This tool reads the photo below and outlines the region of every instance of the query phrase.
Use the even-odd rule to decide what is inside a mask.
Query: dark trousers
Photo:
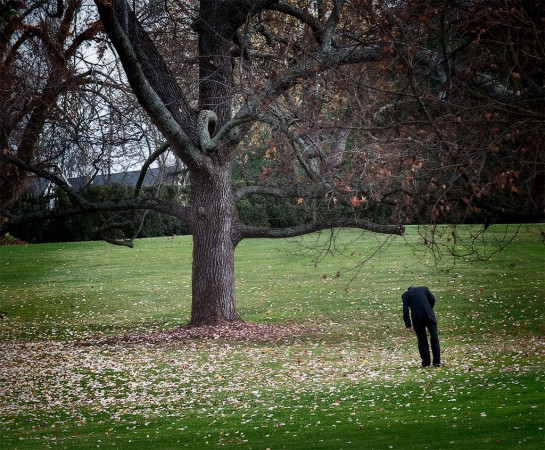
[[[413,327],[418,339],[418,348],[422,362],[422,366],[426,367],[430,365],[430,351],[426,330],[428,330],[430,338],[431,349],[433,357],[433,366],[441,366],[440,348],[437,330],[437,324],[430,320],[426,320]]]

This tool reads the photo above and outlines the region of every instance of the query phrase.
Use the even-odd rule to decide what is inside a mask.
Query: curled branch
[[[201,147],[204,152],[207,152],[214,149],[218,144],[218,142],[212,140],[212,137],[215,133],[218,120],[216,115],[213,111],[209,110],[201,110],[198,117],[198,131]]]

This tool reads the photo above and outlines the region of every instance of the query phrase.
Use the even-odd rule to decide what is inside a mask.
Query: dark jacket
[[[409,328],[414,325],[418,325],[427,319],[437,323],[433,309],[435,304],[435,298],[428,288],[424,286],[425,287],[414,287],[410,288],[402,295],[403,305],[403,317],[406,327]],[[409,308],[411,312],[411,318],[409,315]],[[412,317],[412,326],[411,323],[411,319]]]

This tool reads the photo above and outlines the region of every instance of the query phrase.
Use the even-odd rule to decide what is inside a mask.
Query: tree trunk
[[[191,194],[193,249],[192,304],[191,325],[213,325],[242,320],[236,310],[236,303],[234,269],[234,258],[235,244],[232,236],[235,211],[231,182],[231,167],[229,163],[223,164],[212,156],[210,165],[204,169],[193,170],[191,174]],[[199,104],[200,109],[214,111],[218,119],[218,127],[227,122],[231,116],[231,105],[232,65],[230,50],[233,34],[236,28],[228,17],[232,12],[226,1],[204,0],[200,2],[200,19],[197,25],[199,35],[199,65],[200,69]],[[209,130],[211,136],[215,130]]]
[[[213,325],[242,320],[236,310],[235,282],[234,273],[234,257],[235,245],[232,238],[232,233],[234,217],[234,202],[231,187],[230,165],[216,166],[208,173],[197,171],[191,174],[191,194],[193,234],[192,314],[191,319],[191,325]]]
[[[200,82],[199,91],[199,108],[214,111],[218,118],[218,125],[220,126],[226,123],[231,116],[232,81],[232,61],[230,49],[232,42],[232,36],[236,29],[229,17],[232,12],[226,1],[210,0],[200,1],[200,20],[197,27],[199,32],[199,78]]]

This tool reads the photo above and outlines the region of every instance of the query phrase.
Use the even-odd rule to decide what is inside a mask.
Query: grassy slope
[[[540,227],[524,227],[512,245],[486,262],[445,259],[437,261],[425,251],[413,227],[405,237],[382,242],[380,237],[343,231],[335,244],[343,256],[322,255],[316,245],[327,241],[316,236],[286,241],[244,241],[237,250],[237,283],[239,312],[247,321],[303,324],[317,330],[293,340],[271,342],[186,341],[153,345],[72,345],[79,340],[165,328],[187,322],[190,304],[191,243],[188,237],[140,240],[133,251],[97,242],[0,247],[0,310],[7,314],[0,324],[0,447],[40,448],[55,444],[67,447],[134,446],[213,448],[231,443],[248,448],[468,448],[505,447],[540,448],[545,441],[544,349],[543,338],[545,309],[543,290],[545,246],[541,242]],[[399,299],[406,286],[427,284],[436,295],[445,368],[423,372],[418,366],[415,337],[403,329]],[[504,229],[498,227],[486,237],[489,242],[502,238]],[[481,241],[479,251],[491,253],[493,244]],[[382,244],[382,252],[369,259]]]

